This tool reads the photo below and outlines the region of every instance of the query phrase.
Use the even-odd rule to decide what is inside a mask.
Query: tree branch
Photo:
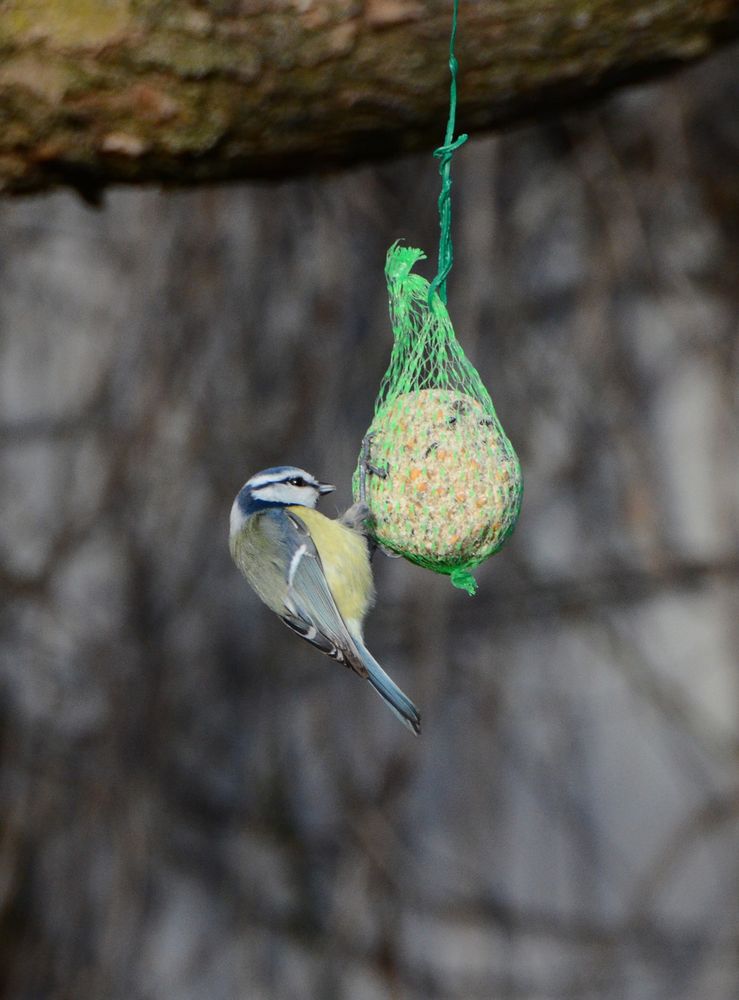
[[[72,184],[90,197],[112,182],[157,182],[189,184],[227,179],[286,176],[431,147],[442,140],[448,95],[447,47],[451,5],[447,0],[251,0],[109,0],[95,4],[87,0],[5,0],[0,15],[0,192],[19,193]],[[739,34],[739,0],[476,0],[461,0],[459,37],[459,129],[473,131],[495,128],[599,95],[618,84],[644,79],[700,57]]]

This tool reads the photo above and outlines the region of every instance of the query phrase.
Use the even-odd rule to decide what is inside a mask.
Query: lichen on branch
[[[276,177],[358,162],[438,144],[445,116],[450,3],[432,0],[246,0],[197,4],[179,0],[41,0],[33,5],[11,0],[0,5],[0,191],[18,193],[69,184],[91,196],[113,182],[159,182],[184,184],[249,177]],[[621,0],[524,0],[461,2],[457,50],[459,58],[459,123],[467,131],[491,129],[596,95],[620,83],[645,78],[697,58],[739,34],[739,0],[643,0],[625,5]]]

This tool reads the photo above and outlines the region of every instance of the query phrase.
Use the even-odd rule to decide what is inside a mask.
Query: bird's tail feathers
[[[367,671],[367,678],[372,686],[384,700],[399,719],[418,736],[421,731],[421,722],[420,715],[415,706],[393,681],[372,656],[366,648],[355,637],[355,644],[360,654],[362,662]]]

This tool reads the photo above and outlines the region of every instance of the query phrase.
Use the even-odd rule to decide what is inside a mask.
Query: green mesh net
[[[354,478],[355,499],[365,499],[372,513],[372,534],[382,546],[422,566],[451,576],[451,583],[473,594],[477,584],[469,571],[498,550],[515,528],[521,504],[522,480],[518,459],[497,417],[490,395],[457,341],[445,304],[426,279],[411,270],[426,255],[420,250],[394,244],[387,253],[386,269],[394,343],[388,369],[381,383],[372,420]]]

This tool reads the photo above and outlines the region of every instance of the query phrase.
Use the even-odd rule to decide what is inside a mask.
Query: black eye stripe
[[[264,490],[283,485],[289,485],[301,488],[304,487],[317,488],[317,484],[309,480],[302,476],[292,476],[281,479],[273,479],[251,484],[251,489],[255,491]]]

